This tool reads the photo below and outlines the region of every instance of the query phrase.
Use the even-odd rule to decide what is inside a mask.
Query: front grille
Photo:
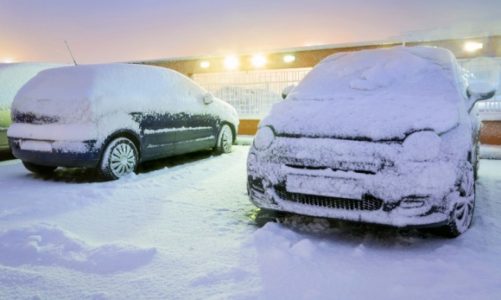
[[[353,164],[340,162],[333,167],[309,166],[303,164],[301,165],[286,164],[287,167],[295,169],[306,170],[325,170],[329,169],[333,171],[338,171],[351,172],[369,175],[375,175],[383,167],[368,163],[366,164],[361,163]]]
[[[313,195],[308,195],[296,193],[292,193],[288,192],[282,187],[276,187],[276,192],[279,197],[284,200],[302,204],[307,205],[321,207],[344,210],[348,210],[371,211],[379,210],[383,205],[383,201],[372,197],[365,197],[361,200],[357,200],[340,198],[329,197]]]
[[[17,112],[14,114],[13,121],[16,123],[37,124],[35,125],[47,124],[56,123],[60,120],[59,119],[58,117],[48,116],[42,116],[31,113],[23,113]]]

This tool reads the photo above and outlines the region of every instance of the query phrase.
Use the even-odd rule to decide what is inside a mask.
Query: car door
[[[176,153],[185,153],[213,147],[216,143],[217,133],[217,126],[218,120],[210,111],[210,104],[207,100],[207,92],[203,89],[187,78],[182,78],[184,82],[185,92],[180,98],[178,103],[180,110],[176,118],[177,127],[176,134]]]
[[[169,74],[171,80],[165,83],[165,88],[161,93],[161,97],[154,99],[154,104],[148,109],[141,113],[136,113],[132,116],[139,123],[142,141],[142,147],[141,151],[143,160],[148,160],[166,157],[176,153],[177,133],[181,125],[179,123],[179,115],[180,107],[179,98],[180,96],[179,89],[175,88],[177,84],[176,80],[177,74]]]

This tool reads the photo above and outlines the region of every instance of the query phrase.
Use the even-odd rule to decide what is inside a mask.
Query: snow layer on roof
[[[103,115],[119,111],[124,112],[168,111],[172,112],[176,110],[176,101],[180,99],[187,99],[201,96],[206,92],[188,78],[177,72],[165,68],[126,64],[100,64],[65,67],[44,71],[24,86],[16,97],[13,107],[16,111],[27,112],[35,112],[42,115],[54,115],[55,111],[59,115],[74,119],[79,115],[87,115],[90,111],[96,115]]]
[[[0,64],[0,109],[9,108],[16,94],[23,85],[41,71],[50,68],[60,66],[55,64],[37,63],[14,63],[12,64]]]
[[[263,121],[263,125],[271,125],[279,132],[298,134],[350,137],[356,136],[377,140],[383,139],[402,138],[406,133],[423,129],[432,129],[438,132],[443,132],[458,124],[460,103],[465,100],[463,96],[463,86],[459,80],[456,61],[451,52],[445,49],[426,47],[396,47],[388,49],[369,50],[352,53],[343,53],[330,56],[317,65],[289,95],[287,100],[274,106],[269,117]]]

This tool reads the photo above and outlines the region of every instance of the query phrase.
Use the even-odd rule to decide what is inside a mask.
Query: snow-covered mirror
[[[495,94],[496,90],[500,83],[501,66],[497,60],[489,57],[480,57],[469,60],[464,66],[464,67],[467,72],[467,79],[469,83],[467,90],[467,95],[472,103],[473,104],[478,101],[492,98]]]
[[[282,91],[282,99],[286,99],[286,98],[291,91],[295,88],[295,85],[289,85],[285,87]]]
[[[214,103],[214,96],[210,93],[206,93],[203,98],[203,103],[207,105],[212,103],[213,101]]]
[[[472,101],[486,100],[491,98],[495,95],[496,91],[496,87],[492,84],[488,82],[484,81],[472,81],[468,87],[467,90],[467,95],[471,100]]]

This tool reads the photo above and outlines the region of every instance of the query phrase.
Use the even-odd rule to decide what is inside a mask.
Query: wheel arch
[[[108,136],[104,141],[101,148],[100,161],[101,161],[104,154],[104,151],[109,143],[115,139],[118,138],[123,137],[127,138],[132,141],[137,149],[139,158],[138,160],[141,161],[142,154],[141,147],[141,139],[139,135],[135,132],[131,130],[125,129],[121,129],[123,130],[118,130],[109,135]]]

